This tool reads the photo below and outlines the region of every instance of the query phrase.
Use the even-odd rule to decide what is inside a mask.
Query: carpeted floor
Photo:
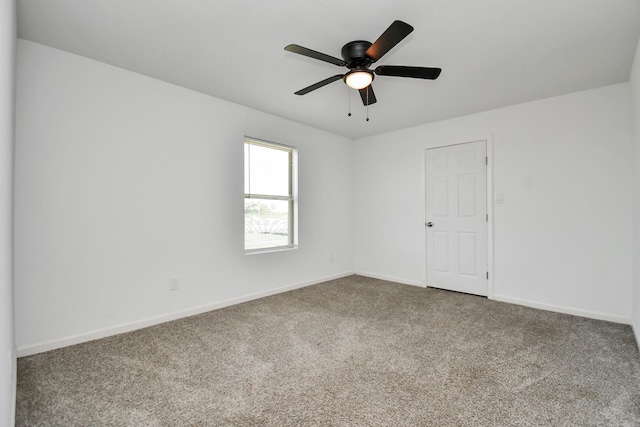
[[[442,290],[418,288],[357,276],[341,279],[129,333],[20,359],[18,363],[17,426],[518,426],[640,426],[640,358],[630,326],[536,310]]]

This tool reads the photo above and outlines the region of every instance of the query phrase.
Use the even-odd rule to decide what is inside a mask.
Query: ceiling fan
[[[359,90],[364,105],[370,105],[377,101],[371,85],[375,75],[429,79],[434,80],[441,74],[441,68],[435,68],[408,66],[380,65],[372,71],[369,67],[378,60],[413,31],[414,27],[404,22],[396,19],[387,29],[373,44],[367,41],[359,40],[350,42],[344,45],[341,52],[342,59],[325,54],[294,44],[290,44],[283,49],[287,51],[306,56],[340,66],[346,66],[350,71],[344,74],[338,74],[328,78],[295,92],[296,95],[304,95],[342,78],[349,87]]]

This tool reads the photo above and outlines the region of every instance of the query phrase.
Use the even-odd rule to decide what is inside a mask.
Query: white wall
[[[634,151],[633,160],[633,325],[637,343],[640,347],[640,41],[639,41],[630,78],[632,105],[632,111],[633,147]]]
[[[268,294],[281,287],[295,287],[352,272],[351,140],[130,72],[30,42],[19,40],[16,145],[16,223],[15,227],[16,339],[19,354],[28,354],[122,330],[158,316],[166,321],[171,313],[188,311],[203,305],[210,307],[248,296]],[[243,252],[243,135],[295,146],[299,148],[299,250],[247,256]],[[180,277],[180,291],[168,292],[171,277]]]
[[[14,422],[16,375],[16,363],[14,339],[13,269],[13,157],[14,135],[14,112],[15,58],[16,30],[15,1],[11,0],[1,0],[0,5],[0,426],[12,426]]]
[[[494,205],[494,295],[496,299],[628,323],[631,316],[631,154],[629,108],[629,84],[626,83],[500,109],[367,138],[355,141],[355,261],[355,271],[418,285],[425,285],[424,182],[424,149],[450,143],[471,141],[483,136],[492,135],[493,144],[494,192],[504,194],[504,203]]]

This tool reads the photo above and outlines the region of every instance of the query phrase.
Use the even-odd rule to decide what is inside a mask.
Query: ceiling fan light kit
[[[363,89],[370,85],[374,78],[374,74],[367,70],[353,70],[345,74],[344,79],[345,83],[350,87],[358,90]]]
[[[378,60],[413,31],[413,27],[403,21],[395,20],[373,44],[367,41],[359,40],[350,42],[344,45],[341,51],[341,59],[294,44],[289,45],[283,48],[287,51],[330,63],[341,67],[346,66],[350,71],[344,74],[335,75],[295,92],[296,95],[303,95],[341,79],[350,87],[359,90],[363,104],[367,106],[377,102],[376,97],[371,84],[375,76],[387,76],[417,78],[435,80],[441,74],[441,68],[436,68],[409,66],[379,66],[372,71],[368,68]]]

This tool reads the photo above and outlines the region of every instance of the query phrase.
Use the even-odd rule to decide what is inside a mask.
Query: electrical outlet
[[[173,277],[170,282],[169,291],[175,291],[179,290],[179,278],[177,277]]]

